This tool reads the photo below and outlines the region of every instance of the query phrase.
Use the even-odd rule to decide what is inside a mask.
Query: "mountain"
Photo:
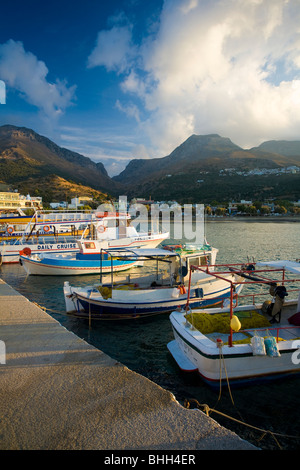
[[[214,199],[223,200],[238,198],[258,198],[272,197],[278,195],[294,198],[300,195],[296,183],[300,181],[292,176],[293,181],[288,186],[289,192],[278,186],[278,180],[264,175],[251,178],[249,172],[255,169],[279,169],[291,165],[300,165],[300,153],[291,155],[292,152],[279,153],[282,145],[267,146],[262,145],[248,150],[243,149],[227,138],[221,137],[217,134],[208,135],[193,135],[184,142],[166,157],[149,160],[132,160],[121,174],[112,179],[126,186],[128,194],[132,196],[149,197],[156,199],[174,199],[178,201],[194,202],[198,201],[207,202]],[[250,177],[245,180],[245,173]]]
[[[119,185],[109,177],[102,163],[96,163],[84,156],[64,148],[63,149],[47,138],[40,135],[28,128],[9,125],[0,126],[0,170],[1,180],[6,183],[12,184],[21,188],[23,183],[30,178],[32,187],[43,178],[49,175],[56,175],[66,180],[85,185],[95,189],[95,190],[117,194]]]
[[[282,152],[283,146],[282,142],[272,146],[267,143],[246,151],[229,140],[216,134],[208,135],[192,135],[169,155],[164,157],[147,160],[137,159],[130,162],[122,173],[112,179],[126,186],[128,195],[132,196],[149,197],[156,199],[174,199],[180,202],[207,202],[214,199],[223,200],[229,200],[233,198],[259,198],[282,196],[289,198],[295,198],[300,197],[300,193],[296,186],[300,184],[299,175],[285,175],[284,181],[284,188],[272,175],[268,176],[267,171],[264,175],[251,177],[251,170],[257,169],[278,170],[287,166],[296,165],[300,166],[300,150],[297,154],[297,146],[295,142],[291,147],[285,146],[285,152]]]
[[[131,161],[120,175],[113,178],[116,181],[129,185],[137,181],[146,180],[154,176],[172,173],[184,170],[188,166],[193,165],[204,164],[206,159],[226,157],[232,152],[242,150],[230,141],[230,139],[222,138],[214,133],[212,135],[202,136],[193,135],[177,148],[168,156],[161,158],[155,158],[150,160],[142,159],[136,159]]]
[[[12,185],[22,192],[42,196],[45,202],[87,194],[88,191],[96,191],[95,196],[99,201],[104,197],[126,194],[128,198],[137,197],[151,198],[157,200],[175,200],[181,203],[210,203],[215,200],[221,202],[244,199],[261,200],[268,198],[276,198],[296,200],[300,198],[300,142],[278,141],[265,142],[259,146],[246,150],[235,144],[228,138],[222,137],[217,134],[203,135],[192,135],[167,156],[153,159],[137,159],[130,161],[124,171],[114,178],[109,177],[102,163],[96,163],[82,155],[60,147],[50,140],[27,128],[5,125],[0,128],[0,182]],[[299,167],[289,172],[283,169],[290,166]]]
[[[283,166],[288,163],[291,165],[295,163],[295,159],[265,150],[263,146],[249,150],[245,150],[231,142],[230,139],[221,137],[215,134],[201,136],[193,135],[166,157],[147,160],[136,159],[131,161],[122,173],[113,180],[129,185],[137,181],[146,181],[167,174],[172,174],[185,171],[188,169],[195,171],[197,169],[220,169],[228,167],[233,167],[242,169],[249,168],[267,168],[279,166]],[[300,156],[298,156],[298,162],[300,165]]]
[[[261,144],[260,146],[253,149],[252,150],[271,152],[271,153],[283,156],[290,157],[289,160],[299,164],[300,146],[300,141],[290,141],[282,140],[278,141],[272,140],[273,141],[268,141]]]

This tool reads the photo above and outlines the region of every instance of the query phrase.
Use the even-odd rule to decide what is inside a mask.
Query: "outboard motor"
[[[270,294],[273,295],[273,299],[271,303],[267,306],[266,312],[268,315],[272,317],[270,321],[270,323],[280,323],[281,317],[281,310],[283,306],[285,298],[288,294],[285,287],[286,286],[278,285],[275,283],[273,283],[270,288]]]

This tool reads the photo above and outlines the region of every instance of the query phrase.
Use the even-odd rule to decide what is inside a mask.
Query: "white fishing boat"
[[[188,291],[191,305],[199,307],[217,305],[224,301],[230,294],[230,282],[238,279],[235,273],[228,273],[226,280],[220,279],[210,275],[195,272],[189,281],[188,276],[190,265],[199,265],[214,264],[218,249],[205,245],[197,249],[188,247],[169,246],[162,249],[149,249],[125,250],[124,256],[130,256],[137,257],[143,264],[143,268],[139,268],[136,272],[131,272],[125,277],[101,278],[97,285],[85,287],[73,287],[66,281],[64,285],[64,293],[67,313],[77,314],[81,316],[87,315],[102,319],[109,318],[114,319],[143,317],[171,311],[178,306],[183,306],[187,303]]]
[[[148,247],[156,247],[163,241],[169,237],[169,233],[152,230],[148,232],[138,232],[135,227],[130,225],[130,216],[127,214],[121,214],[117,212],[96,212],[90,215],[88,214],[69,214],[69,219],[64,219],[62,214],[55,214],[56,219],[53,218],[52,224],[44,220],[40,220],[33,225],[29,225],[22,238],[18,239],[5,240],[0,243],[0,260],[3,264],[10,263],[18,263],[20,259],[20,255],[30,257],[33,259],[41,259],[49,255],[57,254],[75,256],[76,253],[80,253],[90,256],[99,256],[101,249],[108,248],[129,247],[133,248]],[[50,236],[40,235],[45,231],[46,223],[48,223]],[[38,228],[43,227],[43,231]],[[53,235],[55,230],[56,236]]]
[[[230,305],[226,308],[194,309],[181,309],[173,311],[170,316],[174,339],[168,345],[168,349],[180,368],[187,372],[198,372],[205,382],[214,387],[219,387],[221,383],[233,385],[238,384],[245,384],[279,378],[300,372],[300,301],[299,280],[294,275],[300,275],[300,262],[269,263],[269,268],[259,269],[258,263],[252,266],[256,270],[251,274],[247,274],[242,284],[253,287],[257,285],[264,286],[268,300],[258,303],[257,298],[261,293],[254,294],[250,293],[253,303],[244,303],[246,298],[243,291],[243,295],[239,294],[233,303],[234,296],[232,292]],[[222,278],[225,274],[217,273],[218,279]],[[287,272],[294,273],[287,277]]]
[[[133,257],[128,258],[122,257],[121,260],[118,256],[112,257],[105,249],[93,255],[84,255],[81,251],[73,254],[51,254],[43,255],[39,254],[35,255],[20,254],[20,263],[24,268],[28,275],[51,276],[62,276],[96,274],[104,274],[106,273],[123,271],[138,265],[139,263],[137,259]]]

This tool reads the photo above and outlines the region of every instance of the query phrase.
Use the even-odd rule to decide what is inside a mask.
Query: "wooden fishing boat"
[[[190,308],[189,302],[186,308],[173,311],[170,316],[174,339],[168,345],[168,349],[178,365],[185,372],[198,372],[205,382],[214,387],[219,387],[221,383],[233,385],[246,384],[283,377],[300,372],[300,304],[299,281],[295,276],[300,274],[300,262],[281,262],[280,266],[270,263],[268,268],[262,269],[258,266],[252,265],[253,273],[239,272],[244,278],[242,284],[252,288],[256,285],[267,287],[267,301],[257,303],[257,296],[262,293],[255,294],[251,293],[252,303],[246,303],[244,291],[235,298],[232,291],[230,306],[222,308],[212,308],[201,310]],[[223,279],[225,271],[213,274]],[[235,265],[230,271],[238,272]],[[287,272],[294,273],[288,277]],[[289,293],[288,286],[293,287]],[[234,288],[235,282],[230,287]]]
[[[196,273],[192,277],[188,288],[187,281],[190,263],[205,264],[211,261],[213,265],[218,250],[207,245],[198,250],[176,247],[172,250],[170,246],[165,249],[149,249],[125,250],[124,256],[130,256],[137,257],[143,264],[143,269],[139,268],[137,272],[130,272],[126,278],[110,278],[100,279],[100,285],[84,287],[71,287],[67,281],[64,286],[64,293],[67,313],[83,315],[91,315],[96,318],[110,318],[114,319],[127,318],[137,318],[171,311],[178,306],[184,306],[187,301],[187,291],[190,290],[190,303],[195,306],[219,305],[230,293],[230,285],[229,280],[234,281],[238,279],[235,273],[228,273],[227,280],[221,280],[204,273]]]

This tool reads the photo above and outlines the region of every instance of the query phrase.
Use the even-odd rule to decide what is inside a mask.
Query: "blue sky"
[[[103,163],[111,176],[120,173],[131,159],[161,157],[167,155],[192,134],[218,133],[244,148],[255,146],[266,140],[279,139],[300,140],[300,0],[152,0],[148,2],[136,0],[102,2],[98,0],[74,1],[15,0],[1,5],[0,18],[0,79],[6,83],[6,104],[0,104],[0,124],[12,124],[31,128],[61,145]]]

